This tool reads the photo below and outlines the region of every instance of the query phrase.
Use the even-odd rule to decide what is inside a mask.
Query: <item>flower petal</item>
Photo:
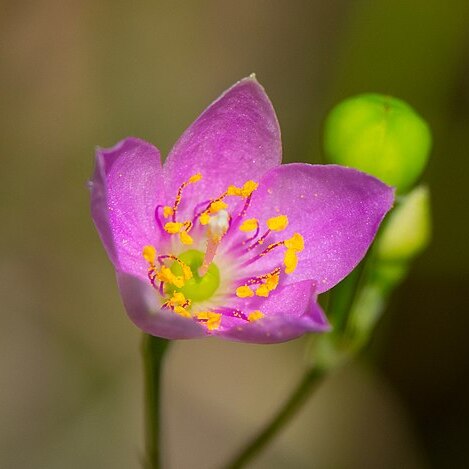
[[[263,344],[284,342],[298,337],[307,332],[325,332],[331,328],[321,308],[316,302],[315,283],[311,281],[303,281],[278,289],[264,301],[258,297],[251,301],[247,300],[243,311],[260,310],[265,317],[251,323],[247,323],[235,318],[224,319],[226,325],[220,330],[213,333],[226,339]]]
[[[297,163],[286,165],[273,169],[263,177],[259,189],[254,193],[251,206],[247,216],[258,218],[262,226],[266,227],[266,220],[274,215],[284,214],[288,216],[289,224],[285,230],[277,233],[272,232],[265,244],[257,249],[259,253],[270,243],[287,239],[297,232],[304,236],[304,250],[298,254],[298,266],[292,274],[286,276],[286,282],[292,283],[307,279],[312,279],[318,282],[317,293],[321,293],[331,288],[352,271],[363,257],[372,242],[381,221],[392,205],[394,198],[394,190],[377,179],[364,173],[352,169],[334,165],[310,165]],[[252,271],[267,272],[277,265],[282,265],[285,248],[278,247],[249,266]]]
[[[191,198],[191,206],[199,202],[215,197],[225,191],[230,184],[241,185],[249,179],[258,178],[268,170],[280,164],[281,160],[281,142],[279,125],[272,105],[264,90],[254,77],[248,77],[238,82],[207,108],[179,139],[170,153],[165,164],[165,173],[168,185],[173,191],[191,176],[200,172],[204,178],[195,185],[187,187],[186,192]]]
[[[142,249],[145,245],[158,243],[160,232],[155,220],[155,208],[159,201],[163,202],[165,197],[163,175],[159,151],[149,143],[135,138],[127,138],[110,149],[97,149],[95,171],[90,184],[92,216],[104,245],[116,269],[145,277],[147,267],[142,255]]]
[[[147,333],[152,335],[169,339],[185,339],[202,337],[207,335],[205,328],[195,321],[178,315],[170,310],[161,310],[156,291],[146,282],[137,277],[125,273],[117,272],[117,279],[119,288],[126,311],[131,320],[142,330]]]

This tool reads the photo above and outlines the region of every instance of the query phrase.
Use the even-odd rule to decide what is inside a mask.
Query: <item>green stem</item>
[[[241,468],[257,456],[258,454],[297,413],[320,382],[325,374],[325,370],[316,368],[310,368],[304,374],[294,391],[271,421],[262,429],[255,439],[246,446],[230,463],[226,465],[226,469],[236,469]]]
[[[161,379],[162,365],[166,351],[170,341],[168,340],[144,334],[142,342],[142,352],[144,367],[145,430],[145,446],[146,450],[145,461],[145,467],[149,469],[159,469],[162,467],[161,462],[161,451],[160,447],[161,435],[161,427],[160,429],[161,415],[160,405],[161,397]]]
[[[341,332],[346,324],[348,313],[356,295],[358,286],[361,280],[366,262],[362,261],[350,274],[331,290],[327,310],[327,315],[333,326],[335,332]]]

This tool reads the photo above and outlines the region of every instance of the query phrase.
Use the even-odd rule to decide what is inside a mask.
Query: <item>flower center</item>
[[[218,197],[194,205],[192,214],[183,218],[180,212],[184,189],[191,184],[195,184],[203,178],[198,172],[180,186],[172,206],[159,205],[155,210],[155,218],[164,239],[172,238],[170,247],[173,252],[161,253],[152,245],[144,246],[142,254],[148,265],[148,278],[161,297],[162,307],[187,318],[191,318],[205,325],[209,331],[218,329],[222,323],[222,318],[227,321],[253,322],[264,318],[264,313],[258,310],[250,311],[245,299],[252,297],[267,297],[275,292],[283,275],[289,275],[296,270],[298,259],[297,254],[304,249],[304,240],[300,233],[295,233],[289,238],[268,242],[278,233],[287,229],[289,221],[287,215],[281,214],[265,220],[266,227],[262,228],[260,220],[253,218],[245,219],[253,193],[259,184],[249,180],[240,187],[231,185]],[[252,276],[253,269],[248,267],[274,251],[283,250],[283,259],[278,265]],[[226,256],[219,261],[223,263],[223,282],[218,268],[214,261],[224,240],[228,239],[229,258],[233,265],[226,267]],[[205,252],[193,249],[180,252],[180,247],[194,245],[194,237],[197,244],[204,241],[206,248]],[[217,292],[222,282],[224,293]],[[240,205],[236,203],[240,199],[245,201]],[[238,211],[233,210],[238,206]]]
[[[199,275],[199,270],[203,263],[205,254],[197,250],[188,250],[178,256],[179,260],[184,264],[189,267],[192,272],[192,278],[188,279],[181,288],[173,287],[168,289],[168,293],[179,292],[183,294],[185,298],[190,298],[193,303],[201,302],[212,297],[220,285],[220,275],[218,267],[212,261],[209,266],[206,273],[202,276]],[[174,275],[179,277],[184,275],[182,264],[175,261],[170,268]]]

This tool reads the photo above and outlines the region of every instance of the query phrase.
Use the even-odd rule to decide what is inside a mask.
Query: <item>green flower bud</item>
[[[341,101],[328,115],[325,123],[324,146],[326,157],[330,162],[356,168],[373,175],[390,185],[395,186],[398,192],[402,193],[411,188],[425,168],[431,146],[431,134],[425,121],[407,104],[399,99],[377,94],[363,94]]]
[[[389,215],[380,235],[376,242],[376,250],[378,259],[384,261],[395,261],[410,260],[423,250],[429,244],[431,233],[431,225],[429,191],[427,187],[419,186],[410,193],[402,198],[394,209]]]

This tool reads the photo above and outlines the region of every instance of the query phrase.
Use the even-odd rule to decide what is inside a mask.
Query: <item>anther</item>
[[[264,316],[264,314],[260,311],[257,310],[252,312],[248,315],[248,320],[249,322],[253,322],[258,321],[258,320],[263,318]]]
[[[175,306],[173,310],[176,313],[183,317],[187,318],[191,318],[192,317],[190,313],[182,306]]]
[[[177,287],[177,288],[181,288],[184,286],[185,282],[183,277],[177,276],[167,267],[166,266],[162,266],[160,270],[156,272],[156,278],[162,282],[171,284]]]
[[[225,209],[229,206],[222,200],[216,200],[210,204],[209,211],[210,214],[213,214],[223,209]]]
[[[178,263],[182,269],[184,280],[188,280],[192,278],[193,276],[192,270],[189,266],[176,256],[172,255],[162,255],[158,257],[158,261],[162,264],[164,259],[169,259],[174,261]]]
[[[156,257],[156,250],[153,246],[149,245],[148,245],[143,248],[143,256],[146,261],[150,264],[154,264]]]
[[[240,298],[245,298],[254,296],[254,293],[249,286],[245,285],[241,286],[236,289],[236,295]]]
[[[245,232],[250,232],[255,230],[258,228],[259,224],[258,220],[254,218],[245,220],[241,225],[240,224],[239,230]]]
[[[287,249],[284,256],[285,272],[286,274],[290,274],[293,273],[297,266],[298,260],[296,253],[296,251],[292,249]]]
[[[267,219],[267,225],[270,231],[281,231],[285,230],[288,225],[288,219],[286,215],[281,215]]]
[[[304,248],[304,239],[302,235],[298,233],[294,233],[294,235],[289,239],[285,240],[284,244],[288,249],[292,249],[297,252],[301,252]]]
[[[205,311],[197,313],[197,319],[204,321],[206,325],[208,330],[215,330],[219,328],[221,321],[221,317],[223,316],[219,313],[217,313],[209,311]]]
[[[164,206],[163,209],[163,216],[166,218],[168,218],[173,215],[174,211],[172,207],[168,206]]]
[[[258,296],[263,297],[268,297],[270,292],[270,291],[266,284],[263,284],[257,288],[255,293],[257,297]]]
[[[199,220],[200,224],[205,226],[206,225],[210,222],[210,216],[207,212],[203,212],[199,217]]]
[[[193,240],[191,236],[186,232],[188,231],[181,231],[179,234],[180,241],[184,244],[187,245],[191,245],[193,244]]]
[[[183,227],[183,224],[178,222],[167,222],[164,226],[165,231],[171,234],[175,234],[180,232]]]

